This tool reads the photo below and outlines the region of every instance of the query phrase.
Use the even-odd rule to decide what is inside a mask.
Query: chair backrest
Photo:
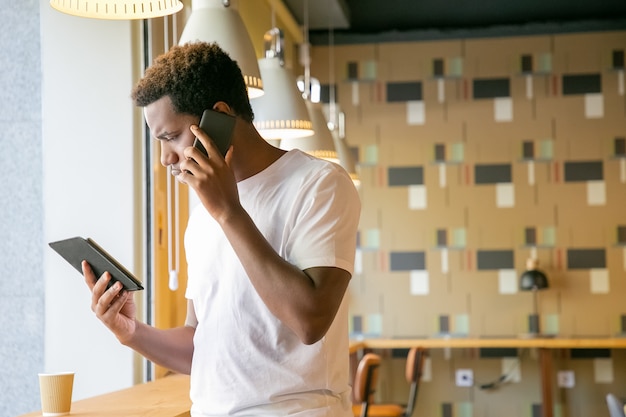
[[[367,416],[369,406],[372,402],[378,380],[379,368],[381,361],[381,359],[379,355],[372,353],[367,353],[361,359],[357,368],[355,375],[353,392],[354,394],[354,403],[362,403],[361,412],[361,416]]]
[[[615,395],[611,393],[606,395],[606,400],[610,415],[610,417],[625,417],[624,402],[623,400],[619,398]]]
[[[426,355],[426,349],[419,347],[413,347],[408,351],[405,374],[407,382],[410,383],[409,398],[404,415],[406,417],[410,417],[413,413],[416,404],[419,385],[423,371],[424,359]]]

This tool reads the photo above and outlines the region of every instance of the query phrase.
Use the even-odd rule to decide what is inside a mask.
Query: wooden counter
[[[476,337],[435,337],[431,338],[415,338],[379,339],[375,338],[351,341],[350,348],[351,353],[365,348],[374,349],[387,349],[410,348],[414,346],[421,346],[427,348],[543,348],[550,349],[599,348],[619,349],[626,348],[626,337],[622,338],[607,337],[581,338],[547,337],[524,338]]]
[[[125,389],[73,402],[72,404],[70,416],[93,417],[104,417],[109,416],[122,417],[189,417],[191,404],[189,396],[189,377],[185,375],[172,375]],[[41,412],[37,411],[20,417],[30,417],[41,416]]]
[[[355,340],[350,343],[350,351],[353,362],[360,352],[367,349],[399,349],[420,346],[430,349],[449,348],[537,348],[539,351],[543,413],[543,417],[553,417],[552,389],[555,377],[552,367],[552,351],[556,349],[591,348],[626,349],[626,338],[563,338],[559,337],[551,338],[468,338],[459,337],[447,338],[436,338],[392,339],[373,339]],[[188,417],[191,405],[189,397],[189,376],[173,375],[161,379],[114,392],[74,402],[71,411],[71,416],[94,417],[122,416],[127,417]],[[20,416],[25,417],[42,416],[40,411]]]
[[[552,351],[558,349],[576,349],[581,348],[588,349],[592,348],[621,349],[626,348],[626,338],[602,337],[576,338],[557,337],[513,338],[483,337],[436,337],[438,338],[392,339],[367,339],[351,342],[350,347],[352,364],[353,368],[357,361],[356,357],[358,352],[365,349],[391,349],[408,348],[419,346],[429,349],[448,348],[534,348],[538,349],[541,380],[542,408],[542,417],[553,417],[553,388],[555,377],[552,367]]]

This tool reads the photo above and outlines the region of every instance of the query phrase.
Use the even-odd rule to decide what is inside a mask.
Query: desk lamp
[[[537,268],[539,263],[536,258],[528,258],[526,265],[527,270],[520,276],[520,290],[533,292],[533,314],[529,316],[529,336],[536,337],[541,335],[540,328],[540,321],[538,312],[537,291],[545,289],[549,287],[547,278],[545,274]]]

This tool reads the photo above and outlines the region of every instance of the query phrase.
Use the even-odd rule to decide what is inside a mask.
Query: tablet
[[[90,238],[75,237],[49,243],[49,246],[53,249],[60,255],[78,271],[82,274],[81,262],[85,260],[89,263],[96,277],[100,277],[106,270],[111,274],[112,278],[108,285],[109,288],[114,282],[119,281],[123,284],[124,288],[129,291],[135,291],[144,289],[140,281],[135,278],[132,274],[94,241]]]

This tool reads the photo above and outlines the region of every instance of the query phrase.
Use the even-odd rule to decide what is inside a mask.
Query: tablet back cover
[[[116,280],[121,282],[128,291],[143,290],[141,283],[125,268],[112,257],[96,244],[89,240],[81,237],[74,237],[54,242],[50,242],[49,246],[53,249],[77,270],[82,275],[81,261],[85,260],[90,264],[95,275],[99,278],[106,270],[110,273],[113,279],[109,284],[110,287]]]

